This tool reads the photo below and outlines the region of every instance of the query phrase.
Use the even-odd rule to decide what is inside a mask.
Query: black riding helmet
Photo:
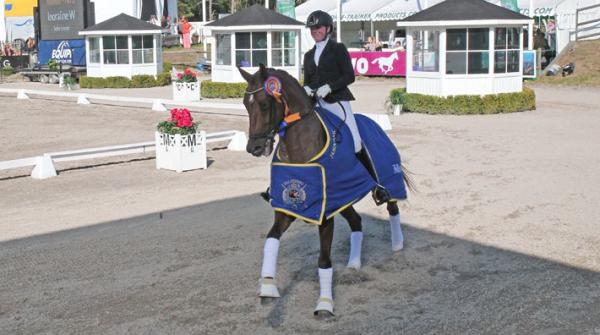
[[[307,19],[306,26],[307,27],[309,28],[315,26],[327,26],[331,28],[329,32],[333,31],[333,20],[331,16],[327,13],[323,11],[319,10],[316,10],[309,15]]]

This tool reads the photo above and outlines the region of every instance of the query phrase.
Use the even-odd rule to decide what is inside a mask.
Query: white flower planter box
[[[155,135],[156,168],[172,170],[179,172],[196,169],[207,169],[206,142],[206,131],[201,131],[195,134],[185,135],[172,135],[156,132]]]
[[[188,83],[180,82],[172,82],[173,92],[173,100],[178,101],[200,101],[200,82],[196,81],[197,82],[186,82]]]

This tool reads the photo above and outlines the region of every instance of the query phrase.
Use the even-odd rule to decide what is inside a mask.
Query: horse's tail
[[[403,175],[403,179],[406,186],[410,191],[415,193],[418,192],[416,185],[413,178],[414,174],[414,173],[409,170],[408,169],[405,165],[401,163],[401,168]]]

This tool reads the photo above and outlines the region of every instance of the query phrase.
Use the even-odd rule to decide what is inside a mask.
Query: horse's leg
[[[401,227],[400,222],[400,215],[398,206],[396,201],[388,201],[387,205],[387,209],[389,214],[389,219],[391,231],[391,236],[392,250],[397,251],[402,250],[404,245],[404,238]]]
[[[333,218],[324,220],[319,227],[320,247],[320,254],[318,262],[318,269],[320,289],[320,295],[314,313],[315,316],[320,317],[328,317],[333,316],[332,279],[333,275],[331,259],[331,249],[334,229]]]
[[[276,269],[280,238],[294,220],[294,218],[285,214],[279,212],[275,212],[275,216],[274,223],[267,236],[264,247],[263,260],[261,272],[260,286],[258,294],[261,298],[276,298],[280,296],[274,279],[276,274]]]
[[[363,236],[361,219],[360,215],[356,212],[352,205],[342,211],[341,214],[347,221],[351,229],[350,244],[350,252],[347,267],[352,268],[359,270],[361,266],[361,256],[362,242]]]

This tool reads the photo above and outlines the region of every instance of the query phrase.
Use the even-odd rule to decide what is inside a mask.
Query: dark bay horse
[[[309,162],[322,151],[329,141],[320,118],[315,111],[313,100],[305,92],[296,79],[286,72],[265,67],[261,64],[260,69],[253,75],[239,68],[241,74],[248,84],[243,101],[249,115],[249,138],[246,151],[255,156],[268,156],[273,152],[275,137],[279,133],[278,151],[274,154],[282,165],[303,164]],[[276,298],[280,296],[275,281],[277,258],[280,238],[296,218],[304,218],[273,206],[275,210],[274,222],[267,236],[264,248],[259,294],[262,299]],[[334,226],[333,215],[323,217],[319,222],[312,222],[318,224],[320,243],[320,254],[318,260],[320,294],[314,314],[319,317],[333,316],[332,274],[331,250]],[[359,269],[361,264],[362,225],[360,216],[350,204],[339,209],[334,213],[340,213],[347,221],[351,229],[349,267]],[[395,251],[403,249],[403,240],[397,199],[387,201],[387,208],[390,218],[392,249]],[[289,192],[288,198],[299,197]],[[362,199],[363,193],[354,202]],[[352,152],[352,159],[357,160]]]

